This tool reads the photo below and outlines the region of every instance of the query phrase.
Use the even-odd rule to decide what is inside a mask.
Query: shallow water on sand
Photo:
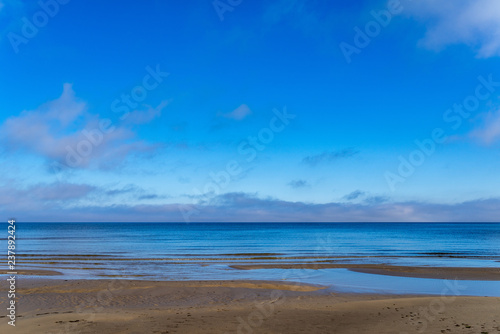
[[[289,224],[264,223],[218,224],[84,223],[18,223],[16,228],[18,269],[49,269],[63,272],[66,278],[112,278],[177,280],[186,279],[254,279],[295,280],[311,283],[324,284],[340,291],[411,293],[440,293],[446,286],[443,280],[395,277],[358,273],[343,269],[300,270],[280,269],[239,270],[228,267],[235,264],[320,262],[375,263],[416,266],[500,267],[500,224],[409,224],[405,223],[319,224],[311,223]],[[500,287],[497,282],[460,281],[460,286],[468,286],[459,292],[469,295],[499,295]]]

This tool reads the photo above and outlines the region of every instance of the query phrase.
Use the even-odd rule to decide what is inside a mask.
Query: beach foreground
[[[174,282],[119,280],[55,280],[30,278],[19,280],[16,327],[8,326],[6,317],[0,318],[0,332],[6,333],[333,333],[500,333],[500,298],[493,297],[419,296],[404,295],[340,294],[319,286],[265,281],[192,281]],[[1,298],[0,308],[6,307],[6,298]],[[2,291],[7,286],[2,282]]]

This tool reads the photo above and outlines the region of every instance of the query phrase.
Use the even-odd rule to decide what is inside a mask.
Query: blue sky
[[[0,189],[0,213],[26,221],[497,221],[500,210],[499,148],[500,134],[500,4],[493,0],[462,0],[445,4],[432,1],[337,1],[333,3],[300,0],[248,1],[114,1],[32,1],[0,0]]]

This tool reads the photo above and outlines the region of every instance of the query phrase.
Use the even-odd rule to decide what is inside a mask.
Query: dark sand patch
[[[266,264],[234,265],[230,267],[243,270],[262,269],[314,269],[343,268],[358,272],[365,273],[405,277],[444,279],[469,280],[500,281],[500,268],[483,267],[481,268],[447,267],[423,267],[401,266],[394,266],[378,264],[357,264],[339,263],[335,264],[321,263],[305,263],[301,264]]]

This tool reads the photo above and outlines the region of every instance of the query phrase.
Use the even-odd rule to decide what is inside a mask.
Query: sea
[[[470,267],[492,267],[500,269],[500,224],[492,223],[143,223],[30,223],[16,222],[16,262],[18,269],[38,269],[59,271],[64,275],[44,277],[54,279],[104,279],[177,280],[274,280],[324,285],[331,291],[359,293],[430,294],[442,294],[451,283],[461,287],[460,294],[475,296],[500,296],[500,281],[457,281],[390,276],[355,272],[347,269],[261,269],[245,270],[233,268],[234,265],[253,264],[336,263],[361,263],[415,266]],[[1,239],[0,248],[7,249],[6,239]]]

